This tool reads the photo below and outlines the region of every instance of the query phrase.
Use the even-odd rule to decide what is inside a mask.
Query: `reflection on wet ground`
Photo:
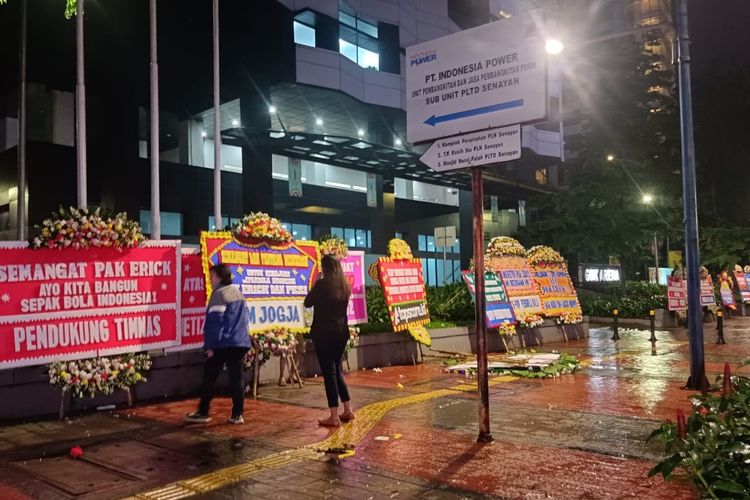
[[[509,498],[696,498],[696,493],[687,481],[679,479],[668,483],[645,476],[662,452],[644,440],[661,419],[673,418],[678,409],[688,410],[690,392],[682,389],[689,372],[689,346],[685,330],[656,331],[657,343],[649,342],[649,330],[620,329],[621,341],[613,342],[610,328],[592,328],[590,338],[543,346],[577,355],[583,366],[576,374],[548,380],[496,378],[491,381],[490,416],[495,443],[477,444],[477,401],[474,378],[446,373],[438,363],[360,371],[346,376],[360,417],[337,432],[316,425],[326,406],[320,379],[310,379],[304,388],[263,386],[259,401],[248,401],[245,426],[230,426],[222,420],[231,407],[227,398],[216,399],[213,424],[185,427],[181,417],[194,408],[195,400],[143,405],[124,411],[80,417],[65,423],[41,422],[0,427],[0,498],[120,497],[140,493],[146,498],[177,498],[200,495],[213,498],[470,498],[493,495]],[[726,321],[726,345],[715,345],[715,331],[706,326],[706,364],[710,380],[722,372],[725,361],[735,365],[750,357],[750,319],[736,318]],[[317,449],[353,443],[356,455],[333,463]],[[74,462],[65,455],[74,443],[84,446],[84,459]]]

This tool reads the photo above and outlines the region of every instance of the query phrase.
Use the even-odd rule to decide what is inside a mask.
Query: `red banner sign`
[[[711,276],[710,275],[706,277],[701,279],[701,306],[715,306],[716,302],[713,283]]]
[[[205,278],[202,266],[200,250],[191,248],[187,249],[183,248],[182,253],[181,294],[181,315],[180,346],[169,350],[174,351],[201,348],[203,344],[203,327],[205,322],[207,297]]]
[[[685,280],[677,276],[672,277],[668,277],[667,291],[668,295],[668,309],[671,311],[685,311],[687,308],[687,286]]]
[[[0,243],[0,368],[42,364],[53,360],[72,359],[170,347],[180,344],[177,329],[180,312],[179,286],[180,282],[180,243],[176,241],[146,242],[143,247],[120,251],[109,248],[92,249],[34,250],[28,249],[25,242]]]
[[[429,311],[427,305],[425,288],[421,263],[421,259],[401,260],[393,260],[382,256],[378,262],[378,274],[388,308],[392,324],[395,331],[403,331],[415,326],[419,326],[429,323]]]
[[[748,284],[748,276],[750,276],[742,271],[734,271],[734,275],[738,286],[738,290],[740,294],[742,302],[746,303],[750,303],[750,288]]]

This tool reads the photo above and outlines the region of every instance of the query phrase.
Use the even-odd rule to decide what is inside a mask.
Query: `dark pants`
[[[212,357],[207,359],[205,366],[199,406],[198,410],[201,414],[208,415],[210,405],[213,394],[215,383],[223,368],[226,364],[229,377],[229,384],[233,405],[232,416],[242,416],[244,409],[244,384],[243,379],[244,359],[248,349],[235,347],[231,348],[216,349]]]
[[[333,334],[329,335],[324,334],[320,335],[315,335],[312,337],[322,374],[324,378],[325,389],[329,408],[339,407],[339,397],[342,402],[346,402],[350,401],[348,389],[343,377],[342,370],[342,358],[348,339],[348,331],[346,335]]]

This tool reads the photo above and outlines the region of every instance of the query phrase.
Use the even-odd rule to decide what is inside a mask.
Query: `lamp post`
[[[688,323],[690,350],[690,376],[687,383],[687,388],[699,390],[707,387],[708,382],[705,373],[704,343],[702,317],[702,309],[700,301],[700,281],[699,270],[700,266],[695,169],[691,85],[690,78],[690,60],[688,28],[687,0],[675,0],[675,16],[677,32],[677,59],[679,71],[679,96],[681,128],[683,198],[684,211],[686,264],[688,292]]]

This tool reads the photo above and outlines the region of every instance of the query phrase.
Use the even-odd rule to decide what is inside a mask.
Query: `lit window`
[[[344,232],[343,228],[339,227],[332,227],[331,230],[331,235],[339,238],[342,239],[344,238]]]
[[[353,44],[342,39],[339,39],[340,53],[352,61],[357,63],[357,46]]]
[[[361,67],[371,69],[379,70],[379,54],[375,52],[365,49],[361,47],[358,47],[358,63]]]
[[[545,168],[540,168],[542,169],[537,169],[535,172],[535,180],[537,184],[542,185],[547,185],[548,180],[547,177],[547,169]]]
[[[316,34],[315,29],[309,26],[304,24],[297,21],[293,21],[294,41],[295,43],[312,47],[316,47]]]
[[[377,26],[370,23],[366,22],[361,19],[356,19],[356,26],[357,30],[370,36],[374,38],[378,38],[378,30]]]

